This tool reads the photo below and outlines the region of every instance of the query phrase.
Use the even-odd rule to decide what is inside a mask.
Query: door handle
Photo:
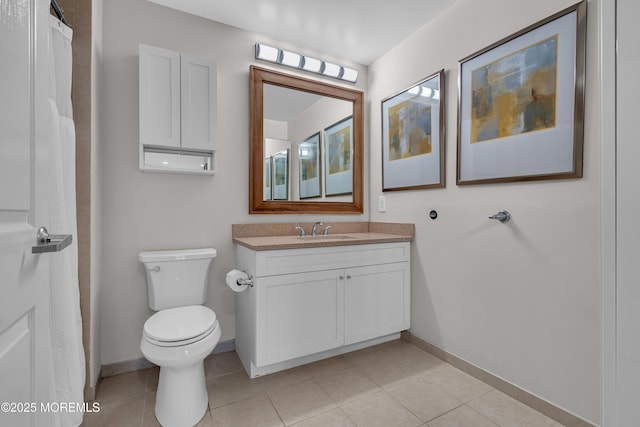
[[[36,254],[38,253],[59,252],[61,251],[72,243],[72,234],[54,235],[50,235],[45,227],[39,227],[36,238],[36,245],[32,247],[32,253]]]

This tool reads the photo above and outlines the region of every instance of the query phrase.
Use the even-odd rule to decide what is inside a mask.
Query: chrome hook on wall
[[[488,217],[490,219],[498,220],[502,223],[507,223],[511,219],[511,215],[508,211],[504,210],[502,210],[497,213]]]

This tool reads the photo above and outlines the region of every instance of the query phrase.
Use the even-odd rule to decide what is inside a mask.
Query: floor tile
[[[364,363],[372,361],[377,359],[381,357],[385,354],[382,348],[378,345],[379,346],[375,346],[367,347],[362,349],[347,353],[343,355],[347,360],[354,364],[360,363]]]
[[[255,379],[249,379],[235,352],[220,353],[206,358],[205,372],[209,397],[209,408],[197,427],[230,426],[270,426],[295,425],[299,427],[395,427],[467,427],[523,426],[562,427],[558,423],[438,359],[406,341],[397,340]],[[159,369],[155,368],[104,378],[98,390],[96,402],[100,404],[100,412],[85,413],[83,426],[158,427],[154,409]]]
[[[364,374],[356,369],[352,368],[347,368],[331,375],[316,379],[317,383],[323,388],[334,401],[340,405],[369,394],[381,391],[379,387]]]
[[[479,413],[467,406],[463,405],[427,423],[427,427],[496,427],[497,425]]]
[[[145,389],[146,392],[156,392],[159,380],[159,374],[160,368],[156,366],[155,368],[151,368],[147,370],[146,384]]]
[[[267,390],[272,390],[291,385],[307,381],[312,378],[312,377],[306,365],[293,368],[283,371],[256,378],[252,380],[255,384],[259,385]]]
[[[353,365],[349,359],[341,355],[311,363],[307,367],[308,373],[315,378],[320,378],[326,376],[330,376],[345,369],[353,368]]]
[[[146,393],[144,399],[144,405],[143,420],[142,427],[161,427],[160,423],[157,420],[155,414],[155,403],[156,391]]]
[[[490,391],[492,387],[464,372],[450,365],[447,365],[439,369],[424,374],[424,378],[431,382],[435,385],[446,391],[458,399],[465,403],[477,397]]]
[[[422,425],[422,421],[414,415],[384,391],[381,391],[372,395],[360,398],[344,405],[342,408],[349,418],[359,427],[416,427]]]
[[[258,396],[212,410],[210,414],[210,419],[204,424],[208,427],[211,426],[228,427],[226,426],[241,427],[281,427],[283,425],[278,415],[267,396]]]
[[[386,354],[375,359],[362,362],[354,362],[354,366],[365,374],[377,384],[384,388],[409,379],[413,377],[427,373],[442,366],[441,362],[426,353],[423,355],[414,355],[410,359],[406,359],[396,354]]]
[[[326,392],[317,384],[315,380],[311,380],[272,390],[268,392],[269,397],[280,417],[287,426],[306,419],[326,411],[336,408],[336,405]]]
[[[468,405],[502,427],[548,427],[554,424],[555,421],[548,417],[519,402],[503,393],[496,390],[493,390],[469,402]]]
[[[96,396],[96,400],[101,407],[113,404],[128,402],[135,398],[143,398],[146,391],[146,383],[149,370],[141,370],[104,378],[101,383]]]
[[[207,377],[213,377],[243,370],[243,368],[239,358],[235,351],[231,351],[229,352],[218,353],[208,356],[204,361],[205,373]]]
[[[357,427],[340,408],[337,408],[308,419],[295,424],[293,427]]]
[[[400,361],[404,364],[412,366],[422,372],[429,372],[442,367],[447,366],[447,363],[424,351],[412,344],[404,343],[406,344],[390,347],[385,352],[386,357],[387,357]]]
[[[144,406],[144,398],[139,398],[100,406],[100,412],[85,413],[82,425],[84,427],[100,427],[107,426],[130,427],[141,427],[142,425]]]
[[[440,387],[430,382],[425,377],[419,376],[398,384],[397,384],[386,389],[387,392],[424,422],[429,421],[454,409],[463,403],[451,395]]]
[[[266,393],[267,389],[264,384],[250,379],[244,371],[239,371],[230,374],[207,378],[207,387],[209,399],[209,404],[212,409],[242,400],[260,395]]]

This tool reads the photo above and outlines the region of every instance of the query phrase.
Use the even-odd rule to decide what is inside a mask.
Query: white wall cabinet
[[[168,50],[140,44],[139,49],[139,113],[140,135],[140,169],[146,171],[199,173],[211,174],[215,172],[215,143],[217,108],[217,74],[215,61]]]
[[[254,251],[236,244],[236,266],[254,277],[254,286],[236,295],[236,349],[249,375],[255,377],[397,338],[400,332],[410,327],[410,281],[409,242],[260,251]]]

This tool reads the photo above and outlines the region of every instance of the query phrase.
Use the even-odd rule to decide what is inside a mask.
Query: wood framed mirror
[[[364,97],[361,91],[329,84],[254,66],[250,66],[250,144],[249,167],[249,214],[294,214],[298,213],[353,214],[363,213],[363,181]],[[287,182],[291,189],[289,200],[275,200],[265,197],[265,186],[276,178],[265,176],[265,165],[271,151],[283,149],[283,144],[289,143],[292,157]],[[313,172],[319,181],[321,190],[318,197],[311,199],[299,196],[301,183],[309,174],[302,150],[298,147],[316,133],[320,133],[320,153],[313,153],[321,158]],[[295,125],[288,123],[286,115],[305,116],[303,120],[298,118]],[[273,149],[267,144],[275,140],[278,147]],[[332,187],[340,188],[334,195]]]

